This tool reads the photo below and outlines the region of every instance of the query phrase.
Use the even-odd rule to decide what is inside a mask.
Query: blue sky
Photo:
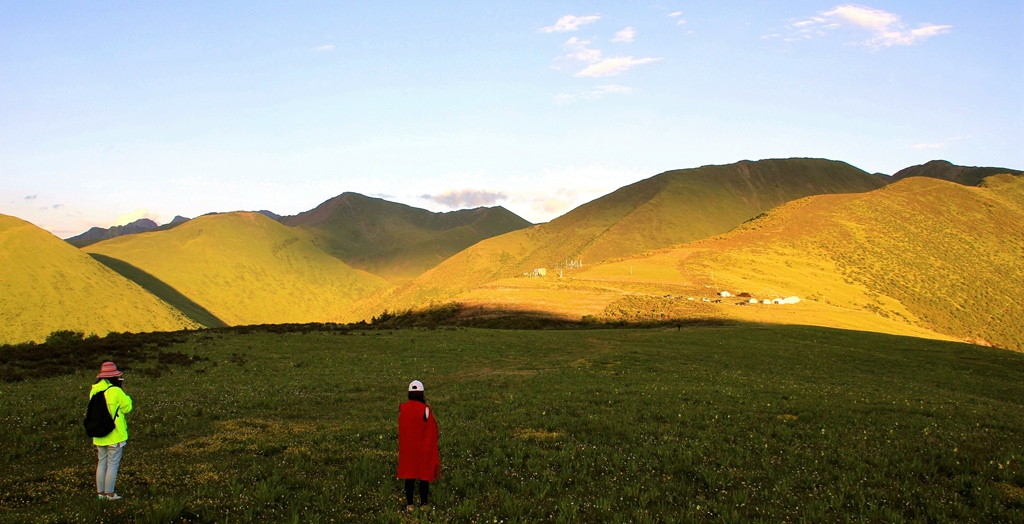
[[[663,1],[646,2],[9,2],[0,23],[0,213],[18,216],[64,237],[146,216],[164,224],[174,216],[243,209],[295,214],[348,190],[438,211],[499,204],[534,222],[546,221],[614,189],[667,170],[756,159],[804,156],[842,160],[867,171],[889,173],[939,157],[958,164],[1024,168],[1024,36],[1024,1],[1013,1],[729,2]]]

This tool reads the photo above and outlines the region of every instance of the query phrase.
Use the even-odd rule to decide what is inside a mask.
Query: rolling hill
[[[723,235],[570,271],[562,277],[498,279],[465,291],[450,299],[471,311],[545,314],[578,320],[584,314],[600,321],[671,321],[675,319],[731,319],[757,323],[813,325],[923,337],[956,339],[1024,351],[1020,327],[1024,319],[1024,306],[1017,296],[1024,283],[1019,261],[1024,260],[1024,176],[995,175],[972,187],[928,177],[911,177],[868,193],[811,196],[782,206]],[[760,300],[791,296],[802,297],[801,303],[787,305],[747,304],[749,298],[718,298],[715,293],[724,290],[736,295],[745,291]]]
[[[911,177],[868,194],[820,196],[792,203],[721,238],[690,244],[691,249],[701,249],[684,262],[687,270],[702,276],[714,269],[717,278],[737,289],[756,290],[769,287],[785,294],[795,294],[838,307],[873,312],[879,319],[892,319],[977,343],[990,344],[1019,351],[1024,350],[1021,323],[1024,319],[1024,307],[1019,299],[1019,290],[1024,288],[1024,275],[1019,266],[1024,257],[1024,176],[994,175],[975,188],[924,177]]]
[[[125,236],[88,246],[85,251],[110,264],[124,274],[146,277],[139,282],[150,287],[158,286],[165,297],[169,288],[180,301],[186,299],[192,304],[182,310],[197,309],[214,324],[221,323],[230,325],[249,324],[319,322],[334,321],[345,312],[352,300],[389,285],[381,278],[353,268],[318,249],[310,232],[285,226],[259,213],[250,211],[201,216],[166,231]]]
[[[91,334],[104,335],[112,331],[123,332],[164,331],[199,327],[195,323],[134,283],[123,278],[64,241],[25,221],[0,214],[0,296],[4,305],[0,309],[0,343],[14,343],[44,340],[49,333],[59,330],[71,330]]]
[[[537,267],[555,271],[574,259],[589,265],[606,260],[630,256],[727,232],[743,222],[786,202],[814,194],[865,192],[884,186],[885,180],[841,162],[817,159],[779,159],[670,171],[627,186],[577,208],[550,222],[485,240],[457,254],[412,282],[361,303],[357,309],[365,316],[374,315],[385,309],[405,309],[436,301],[442,301],[491,281],[531,272]]]
[[[300,214],[281,218],[280,222],[289,226],[306,228],[316,236],[316,241],[321,248],[352,266],[381,276],[392,281],[406,281],[414,278],[458,252],[484,239],[530,226],[529,222],[501,207],[467,209],[445,213],[437,213],[355,193],[348,192],[326,201],[314,209]]]

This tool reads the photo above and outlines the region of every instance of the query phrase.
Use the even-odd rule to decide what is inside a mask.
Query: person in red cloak
[[[399,449],[397,478],[405,480],[405,492],[408,511],[414,509],[413,502],[414,483],[418,478],[421,506],[428,505],[429,483],[435,481],[440,476],[440,464],[438,442],[438,426],[432,410],[425,401],[423,384],[417,380],[413,380],[408,387],[408,401],[401,404],[398,423],[398,431]]]

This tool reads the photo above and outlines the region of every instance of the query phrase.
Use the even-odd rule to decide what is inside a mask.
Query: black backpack
[[[110,416],[107,406],[104,393],[109,388],[97,393],[90,398],[85,419],[83,423],[88,436],[96,438],[108,436],[115,428],[114,417],[116,418],[119,407],[115,410],[115,417]]]

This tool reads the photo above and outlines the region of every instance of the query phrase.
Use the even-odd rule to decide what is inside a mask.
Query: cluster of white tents
[[[779,297],[759,300],[752,297],[747,300],[747,303],[752,304],[762,304],[769,305],[773,304],[778,305],[799,303],[802,300],[797,296],[790,296],[785,298]],[[717,293],[718,296],[724,298],[732,297],[734,295],[728,291],[723,290]],[[702,298],[702,302],[711,302],[711,300],[707,298]],[[741,294],[749,298],[750,294]],[[694,297],[689,297],[688,300],[694,300]]]

